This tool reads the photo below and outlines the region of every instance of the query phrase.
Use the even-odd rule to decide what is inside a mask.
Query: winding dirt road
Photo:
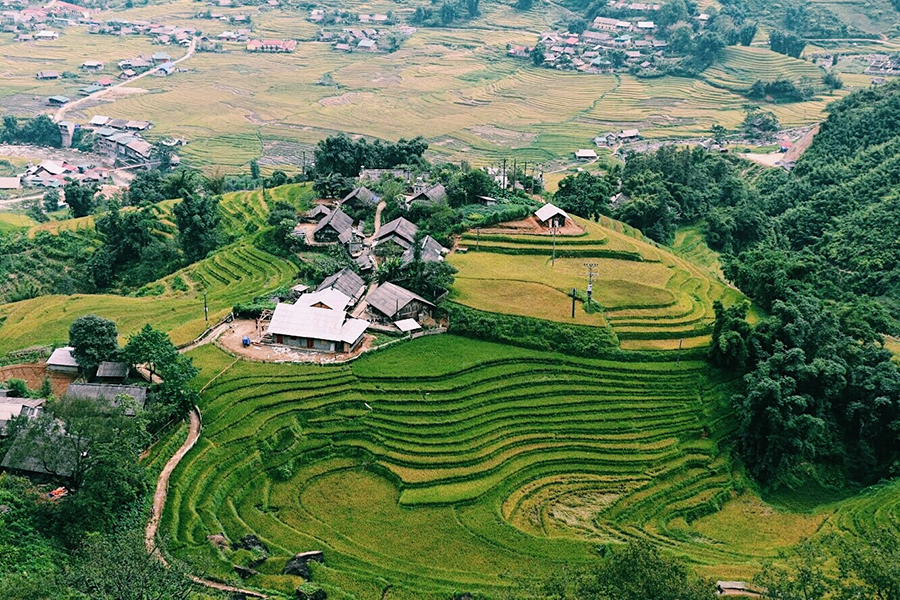
[[[156,540],[161,517],[166,501],[169,481],[172,473],[187,453],[194,447],[200,436],[202,428],[202,418],[198,407],[194,406],[189,415],[189,428],[187,438],[162,469],[158,478],[153,498],[151,513],[145,529],[145,543],[147,551],[164,565],[169,565],[157,545]],[[191,581],[202,586],[224,592],[242,594],[248,597],[259,598],[268,598],[265,594],[190,575]],[[224,322],[179,351],[182,353],[215,340],[228,326]],[[236,360],[210,380],[204,388],[235,364],[238,359]]]

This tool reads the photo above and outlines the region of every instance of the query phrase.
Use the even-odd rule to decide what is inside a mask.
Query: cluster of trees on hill
[[[721,206],[709,213],[709,242],[724,252],[724,274],[771,315],[753,329],[746,327],[739,308],[718,309],[718,323],[711,356],[717,363],[746,370],[745,391],[734,399],[736,413],[741,422],[739,448],[751,470],[759,479],[776,484],[797,485],[811,478],[828,483],[849,478],[866,484],[898,473],[900,461],[900,374],[888,351],[881,347],[881,334],[900,334],[900,243],[900,196],[897,191],[900,157],[900,85],[858,91],[836,104],[810,147],[792,171],[768,170],[754,181],[752,205]]]
[[[725,275],[769,315],[753,329],[745,322],[745,308],[718,308],[711,358],[718,364],[745,373],[743,391],[733,399],[739,426],[739,449],[753,475],[768,484],[796,486],[812,478],[823,482],[856,481],[867,484],[900,472],[900,375],[881,339],[882,334],[900,335],[900,192],[900,83],[855,92],[835,105],[813,143],[792,171],[749,169],[738,157],[693,149],[662,148],[642,155],[630,154],[623,169],[613,168],[604,176],[582,173],[564,178],[553,201],[563,208],[590,218],[605,213],[626,221],[659,242],[669,243],[678,225],[703,220],[709,246],[722,253]],[[613,210],[609,199],[619,188],[631,197]]]
[[[445,0],[440,6],[435,8],[423,5],[417,6],[410,20],[411,23],[430,27],[446,27],[464,22],[476,17],[480,14],[479,5],[481,0]]]

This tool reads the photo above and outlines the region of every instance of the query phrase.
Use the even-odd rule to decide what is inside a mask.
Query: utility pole
[[[572,290],[572,302],[571,311],[572,319],[576,318],[575,317],[575,312],[576,294],[576,290],[574,287]]]
[[[507,160],[505,157],[502,162],[502,187],[504,191],[506,190],[507,186],[507,173],[506,168]]]
[[[207,292],[208,291],[204,290],[204,306],[205,320],[208,324],[208,309],[207,296]]]
[[[558,229],[558,225],[555,217],[553,217],[554,221],[553,234],[553,244],[552,249],[551,266],[555,266],[555,260],[556,238]]]
[[[518,177],[517,170],[517,160],[518,159],[514,158],[513,173],[513,183],[512,187],[514,192],[515,190],[515,185],[517,181]]]
[[[594,273],[594,268],[598,267],[598,263],[584,263],[584,266],[588,268],[589,282],[587,288],[587,303],[588,307],[590,307],[592,296],[592,281]]]

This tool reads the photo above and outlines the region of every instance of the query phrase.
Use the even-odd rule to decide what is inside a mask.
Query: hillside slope
[[[583,236],[557,236],[555,261],[552,265],[553,241],[552,236],[467,232],[461,242],[469,251],[451,255],[450,261],[458,270],[452,299],[476,309],[600,327],[611,326],[624,349],[666,349],[701,346],[708,344],[714,315],[712,305],[718,299],[728,306],[744,298],[738,291],[726,285],[711,272],[645,239],[636,229],[605,217],[598,223],[575,217],[575,221],[586,231]],[[594,264],[593,312],[586,312],[584,303],[588,276],[587,262]],[[579,297],[573,321],[571,314],[571,292],[574,287]]]

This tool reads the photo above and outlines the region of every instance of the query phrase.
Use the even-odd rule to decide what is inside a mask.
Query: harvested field
[[[34,363],[30,364],[23,364],[0,366],[0,383],[14,379],[20,379],[25,381],[30,390],[39,390],[45,378],[49,379],[54,396],[61,396],[70,384],[75,380],[76,376],[48,370],[44,363]]]

